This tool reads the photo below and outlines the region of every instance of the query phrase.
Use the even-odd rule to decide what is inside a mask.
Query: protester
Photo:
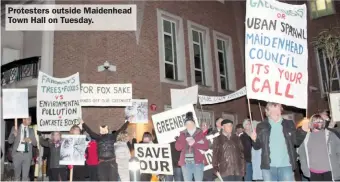
[[[40,135],[39,141],[40,145],[44,147],[46,147],[50,149],[50,155],[48,160],[50,161],[49,170],[51,171],[51,175],[49,179],[51,181],[67,181],[67,170],[66,166],[59,165],[60,158],[61,140],[61,133],[59,132],[52,132],[51,136],[52,134],[51,140],[47,140],[41,136]]]
[[[90,142],[89,143],[86,152],[87,153],[86,158],[86,162],[89,175],[90,181],[98,181],[98,165],[99,163],[97,147],[97,142],[90,137],[89,138]]]
[[[233,129],[233,122],[229,120],[224,119],[221,124],[223,129],[220,135],[214,139],[213,144],[213,157],[212,162],[213,168],[216,174],[218,174],[222,177],[223,181],[241,181],[244,175],[245,171],[245,164],[243,151],[243,147],[241,141],[237,135],[232,133]]]
[[[255,132],[252,134],[253,146],[256,149],[262,149],[261,160],[261,165],[262,173],[264,181],[294,181],[293,171],[296,167],[296,153],[295,146],[299,146],[303,141],[306,135],[306,131],[308,131],[308,125],[303,125],[303,130],[296,130],[294,121],[283,119],[281,114],[283,109],[281,104],[271,103],[267,103],[265,110],[267,118],[262,122],[257,125],[256,134]]]
[[[68,167],[71,169],[73,168],[73,181],[85,181],[85,178],[86,170],[85,166],[78,165],[72,166],[72,165]],[[77,125],[73,125],[70,130],[70,134],[75,135],[81,135],[82,133],[81,128]],[[53,173],[53,171],[50,172]],[[51,150],[50,152],[52,152]],[[50,155],[52,155],[51,153]]]
[[[181,165],[184,181],[192,181],[193,175],[195,181],[203,181],[204,161],[205,157],[201,151],[207,151],[209,148],[209,143],[205,137],[201,129],[196,127],[192,112],[187,112],[185,120],[185,124],[186,130],[182,131],[180,135],[175,144],[176,150],[181,151],[179,163],[180,167]]]
[[[340,167],[339,163],[340,147],[340,139],[333,132],[326,129],[326,123],[327,121],[323,119],[321,115],[317,114],[310,118],[309,126],[311,130],[307,135],[305,139],[303,144],[299,147],[299,156],[301,165],[301,169],[305,177],[309,177],[311,181],[333,181],[340,180]]]
[[[94,132],[81,120],[81,124],[84,130],[89,134],[92,139],[96,140],[96,141],[98,145],[98,155],[99,159],[98,172],[99,181],[118,181],[119,178],[117,166],[115,153],[114,144],[116,141],[118,133],[127,129],[129,122],[131,118],[130,118],[128,122],[127,120],[119,130],[113,134],[109,133],[109,129],[107,125],[101,126],[99,127],[100,131],[100,135]]]
[[[130,150],[127,144],[127,143],[129,140],[129,136],[127,131],[122,131],[118,134],[117,138],[117,142],[114,144],[115,150],[116,161],[118,168],[118,173],[121,181],[130,181],[129,170],[129,161],[131,157]]]
[[[208,125],[206,121],[202,121],[201,124],[201,129],[203,133],[205,136],[208,135],[209,129]]]
[[[240,138],[243,146],[243,151],[246,164],[246,169],[244,179],[244,181],[252,181],[252,177],[253,173],[252,164],[252,142],[250,135],[252,134],[252,127],[251,122],[249,119],[245,119],[242,125],[242,130],[243,130],[239,135]]]
[[[136,135],[136,133],[134,132],[132,137],[129,137],[130,140],[127,142],[127,144],[130,150],[130,152],[134,151],[134,144],[138,143],[137,142]]]
[[[28,128],[31,123],[31,116],[28,117],[30,118],[25,118],[22,123],[17,129],[13,127],[9,136],[8,141],[9,144],[13,144],[12,156],[14,168],[15,181],[21,181],[20,179],[22,176],[22,181],[29,181],[29,173],[32,160],[33,153],[33,147],[37,145],[37,142],[33,128]]]
[[[329,126],[331,121],[330,115],[328,110],[325,110],[319,114],[321,115],[319,116],[323,117],[321,118],[325,120],[326,124],[325,128],[326,128],[330,131],[331,131],[335,134],[336,134],[337,137],[340,138],[340,132],[334,128],[330,128]]]
[[[223,122],[223,118],[217,118],[215,121],[215,129],[208,133],[208,135],[213,134],[219,133],[221,130],[222,126],[221,125],[222,120]]]
[[[236,127],[236,135],[240,137],[243,133],[244,131],[243,125],[241,124],[237,124]]]
[[[173,175],[168,175],[165,177],[165,181],[177,181],[175,182],[184,181],[183,176],[181,168],[178,163],[178,162],[180,158],[180,152],[176,150],[175,143],[176,142],[171,142],[173,143],[170,143],[172,159],[173,171]]]
[[[142,141],[141,141],[138,143],[145,144],[152,144],[154,139],[151,133],[149,132],[144,132],[142,137]],[[144,173],[142,174],[141,175],[141,181],[151,181],[152,178],[152,174],[148,174]]]

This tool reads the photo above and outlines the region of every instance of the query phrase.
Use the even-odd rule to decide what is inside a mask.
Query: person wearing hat
[[[204,163],[205,155],[200,151],[207,151],[209,148],[209,142],[205,137],[201,129],[197,128],[195,122],[192,112],[187,112],[185,120],[185,125],[186,129],[180,133],[180,135],[177,139],[175,145],[176,150],[181,152],[180,157],[178,164],[181,166],[184,179],[184,181],[192,181],[194,176],[195,181],[203,181]]]
[[[224,181],[242,181],[242,179],[245,174],[245,161],[244,157],[243,148],[240,138],[233,132],[233,121],[226,119],[221,122],[222,130],[220,135],[214,139],[213,144],[213,155],[212,162],[213,168],[216,174],[221,176]]]

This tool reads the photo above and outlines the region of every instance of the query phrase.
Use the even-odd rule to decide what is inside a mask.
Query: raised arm
[[[92,139],[96,140],[100,139],[101,136],[98,134],[94,132],[82,121],[81,123],[84,130],[89,134]]]

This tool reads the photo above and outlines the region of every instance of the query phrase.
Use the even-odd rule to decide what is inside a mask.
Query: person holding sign
[[[12,154],[14,169],[15,177],[15,181],[20,181],[21,176],[22,177],[22,181],[29,181],[29,172],[33,155],[33,146],[37,146],[37,142],[33,128],[28,128],[31,123],[31,116],[28,117],[30,118],[24,118],[22,124],[18,127],[19,128],[13,127],[9,136],[8,141],[9,144],[13,144]]]
[[[99,163],[98,168],[98,175],[99,181],[118,181],[119,178],[117,166],[115,153],[115,149],[114,145],[116,141],[117,137],[118,134],[122,131],[126,130],[130,121],[134,118],[130,117],[125,123],[122,127],[113,134],[109,132],[109,129],[107,125],[101,126],[99,127],[100,131],[100,135],[94,132],[85,124],[83,120],[81,120],[80,124],[85,131],[89,134],[91,138],[97,141],[98,145],[97,144],[98,150]]]
[[[262,122],[257,125],[256,134],[254,131],[251,137],[253,141],[253,146],[255,150],[262,149],[261,160],[261,166],[263,178],[264,181],[294,181],[294,176],[293,171],[296,167],[296,151],[295,147],[298,147],[303,141],[307,133],[308,129],[308,123],[303,125],[302,129],[296,130],[294,121],[290,120],[283,119],[281,114],[283,109],[281,104],[273,103],[267,103],[265,110],[267,118]]]
[[[192,181],[193,175],[196,182],[197,181],[203,181],[204,163],[205,157],[201,151],[207,151],[209,148],[209,143],[202,131],[202,130],[196,127],[192,112],[186,113],[185,123],[186,129],[180,133],[180,135],[176,141],[175,146],[177,151],[181,151],[180,159],[178,164],[181,166],[184,179],[184,181]]]
[[[61,133],[56,131],[57,132],[52,132],[51,136],[52,136],[50,141],[42,137],[40,132],[39,135],[40,135],[39,142],[41,146],[46,147],[50,149],[50,155],[48,160],[50,161],[49,170],[51,170],[51,175],[49,179],[51,181],[67,181],[67,171],[66,166],[63,166],[59,164],[60,159],[61,141]]]
[[[213,155],[212,162],[213,168],[218,177],[219,176],[222,177],[223,181],[241,181],[245,173],[245,162],[242,143],[240,139],[237,135],[233,133],[233,121],[226,119],[221,122],[222,130],[220,135],[214,139],[213,144]]]

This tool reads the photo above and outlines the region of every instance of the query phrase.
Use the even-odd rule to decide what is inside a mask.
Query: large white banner
[[[179,135],[181,131],[185,130],[185,126],[184,122],[186,118],[186,113],[188,112],[192,112],[196,124],[198,127],[198,122],[193,105],[187,105],[174,109],[169,110],[152,116],[153,124],[157,137],[158,143],[163,144],[167,144],[175,141],[175,137]]]
[[[340,120],[340,93],[330,93],[330,103],[331,111],[332,121],[337,122],[339,122]]]
[[[245,24],[246,28],[245,43],[246,77],[247,97],[251,99],[263,100],[263,101],[279,103],[300,108],[307,108],[308,88],[308,63],[307,28],[307,16],[306,5],[292,5],[273,0],[247,0],[246,11],[246,19]]]
[[[213,96],[199,95],[199,103],[202,105],[212,104],[216,104],[225,102],[242,97],[246,95],[246,87],[244,87],[235,92],[227,95],[225,96]]]
[[[127,106],[125,109],[125,114],[126,118],[133,117],[132,121],[129,122],[134,123],[148,123],[148,100],[146,99],[133,99],[132,102],[132,106]]]
[[[173,175],[173,171],[172,158],[170,144],[136,144],[134,145],[135,151],[135,156],[139,159],[140,163],[140,172],[143,173],[152,174],[156,174]]]
[[[87,146],[88,142],[86,140],[86,136],[84,135],[62,135],[60,154],[60,159],[59,164],[62,165],[85,165],[85,161],[86,161],[85,157],[85,153]]]
[[[72,126],[79,123],[79,119],[81,118],[80,91],[79,72],[73,75],[65,78],[55,78],[48,75],[42,72],[39,72],[37,91],[37,119],[38,131],[69,131]]]
[[[3,119],[7,119],[24,118],[28,118],[29,114],[28,103],[28,90],[26,89],[4,89],[2,90],[3,94]]]
[[[182,106],[190,104],[197,104],[198,90],[198,86],[196,85],[185,89],[171,89],[171,104],[172,108],[176,108]]]
[[[85,84],[81,84],[81,105],[84,106],[105,106],[103,107],[112,106],[131,106],[132,104],[132,84],[89,84],[83,83]]]

